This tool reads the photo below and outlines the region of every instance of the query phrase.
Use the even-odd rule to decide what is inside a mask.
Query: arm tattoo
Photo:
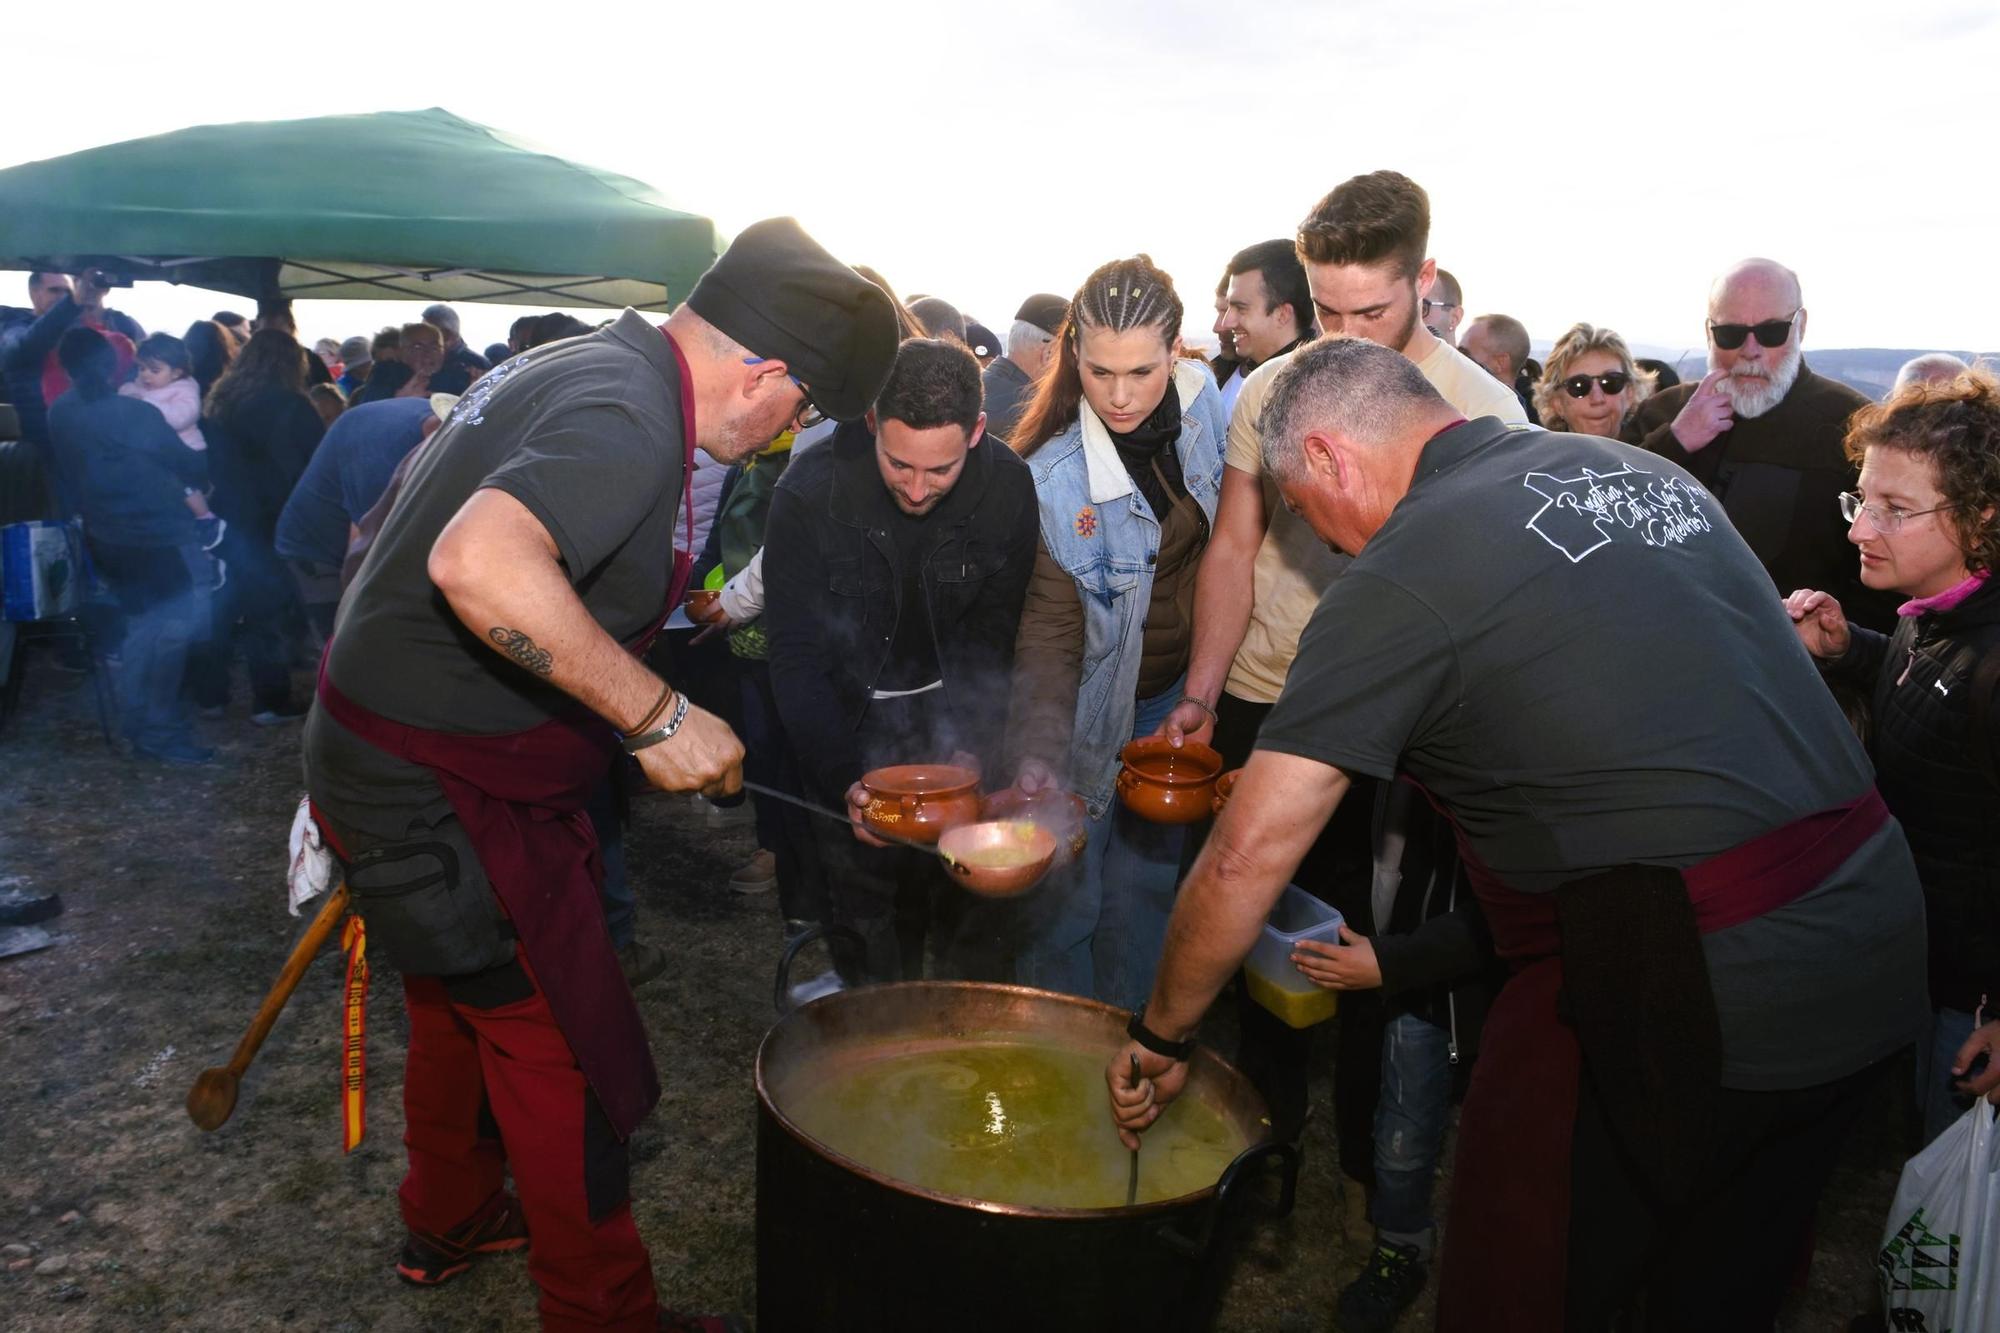
[[[503,627],[494,627],[489,632],[489,637],[502,653],[517,665],[539,676],[548,677],[553,668],[553,654],[540,647],[524,632]]]

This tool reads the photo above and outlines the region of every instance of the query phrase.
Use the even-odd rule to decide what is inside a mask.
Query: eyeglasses
[[[787,378],[799,389],[805,400],[795,418],[797,426],[800,430],[809,429],[826,421],[824,413],[813,403],[810,389],[799,377],[787,371]],[[746,366],[763,364],[769,359],[761,357],[745,357],[741,359]]]
[[[1429,316],[1433,310],[1452,310],[1461,308],[1459,303],[1445,302],[1424,297],[1421,301],[1421,312],[1423,316]]]
[[[1600,387],[1607,396],[1615,396],[1623,392],[1630,382],[1631,376],[1622,370],[1593,375],[1579,374],[1567,377],[1562,383],[1562,387],[1569,396],[1575,399],[1583,399],[1588,396],[1593,382]]]
[[[1852,493],[1841,493],[1838,498],[1841,515],[1851,525],[1865,514],[1871,527],[1880,535],[1893,535],[1899,531],[1907,519],[1948,510],[1954,506],[1943,505],[1920,511],[1909,511],[1883,505],[1864,503],[1859,495]]]
[[[1716,346],[1723,350],[1736,350],[1742,346],[1752,334],[1763,348],[1774,349],[1785,345],[1802,310],[1796,310],[1786,318],[1763,321],[1753,325],[1736,323],[1716,323],[1711,320],[1707,322],[1708,331]]]

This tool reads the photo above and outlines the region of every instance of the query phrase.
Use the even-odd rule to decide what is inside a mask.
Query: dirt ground
[[[220,760],[206,770],[169,769],[116,757],[99,738],[87,679],[56,673],[41,655],[30,659],[22,713],[0,739],[0,873],[63,896],[53,948],[0,961],[0,1246],[26,1247],[0,1262],[0,1329],[48,1331],[281,1329],[447,1333],[535,1328],[533,1291],[519,1259],[487,1261],[443,1291],[417,1291],[395,1280],[404,1016],[394,975],[379,968],[371,998],[367,1142],[343,1158],[338,1120],[339,980],[331,953],[312,968],[245,1082],[234,1118],[217,1134],[197,1132],[182,1108],[188,1086],[202,1067],[225,1062],[301,926],[284,911],[284,836],[300,788],[296,728],[256,729],[240,696],[226,717],[200,724]],[[723,881],[754,847],[748,821],[666,796],[639,802],[628,846],[644,936],[669,948],[674,967],[639,996],[666,1088],[663,1102],[634,1140],[634,1204],[664,1298],[686,1308],[755,1311],[753,1051],[772,1018],[769,986],[782,929],[772,896],[733,896]],[[1341,1207],[1322,1060],[1296,1213],[1248,1238],[1218,1327],[1242,1333],[1303,1333],[1330,1328],[1333,1299],[1365,1258],[1365,1244],[1340,1239]],[[1835,1331],[1870,1303],[1872,1251],[1901,1165],[1900,1107],[1886,1098],[1855,1138],[1823,1206],[1814,1266],[1780,1327]],[[1428,1299],[1402,1327],[1430,1328]],[[1220,1022],[1206,1035],[1228,1049]]]

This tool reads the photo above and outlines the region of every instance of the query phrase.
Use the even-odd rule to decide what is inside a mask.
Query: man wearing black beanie
[[[728,727],[655,675],[638,656],[687,588],[688,466],[697,445],[724,463],[749,455],[802,417],[859,418],[888,374],[898,333],[888,296],[826,253],[788,218],[747,228],[662,327],[629,310],[602,331],[533,349],[495,369],[463,396],[420,460],[344,599],[304,740],[312,812],[341,864],[373,950],[403,974],[410,1031],[404,1088],[409,1169],[399,1194],[408,1236],[396,1268],[407,1281],[428,1286],[453,1278],[482,1254],[527,1247],[545,1328],[729,1330],[737,1321],[675,1315],[659,1309],[648,1254],[631,1217],[624,1143],[660,1095],[644,1029],[606,930],[598,900],[599,858],[583,804],[622,745],[657,788],[718,793],[739,790],[743,749]]]

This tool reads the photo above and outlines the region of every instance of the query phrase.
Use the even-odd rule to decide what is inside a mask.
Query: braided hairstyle
[[[1072,299],[1069,313],[1057,334],[1058,354],[1046,366],[1014,431],[1011,446],[1024,458],[1068,427],[1075,418],[1083,395],[1078,353],[1079,325],[1115,333],[1141,328],[1157,328],[1169,350],[1176,348],[1185,311],[1170,276],[1155,266],[1149,256],[1142,254],[1103,265],[1092,273]]]

